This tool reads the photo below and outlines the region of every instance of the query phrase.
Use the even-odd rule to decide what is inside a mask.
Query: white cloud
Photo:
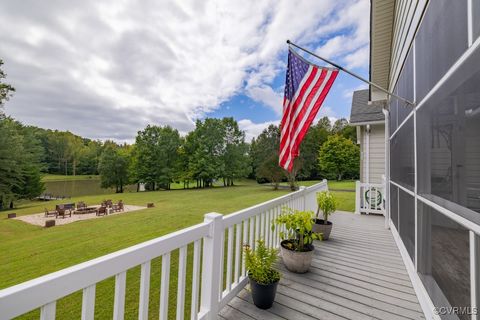
[[[245,119],[238,121],[240,129],[245,131],[246,135],[246,141],[250,142],[252,138],[256,137],[265,129],[271,124],[278,125],[280,121],[271,121],[260,123],[254,123],[250,120],[248,119]]]
[[[369,11],[369,1],[365,0],[357,0],[349,5],[345,5],[336,11],[335,15],[328,24],[321,25],[315,33],[319,36],[328,38],[323,44],[316,48],[315,52],[320,55],[332,59],[340,59],[340,63],[346,63],[348,68],[368,67],[368,56],[369,30],[370,30],[368,17]],[[338,34],[340,30],[344,30],[341,34]]]
[[[247,87],[246,92],[249,97],[256,101],[261,102],[271,108],[275,111],[277,115],[282,115],[283,106],[283,92],[278,92],[273,90],[270,86],[266,85],[261,85],[263,86]]]
[[[271,82],[285,67],[278,57],[286,50],[285,40],[289,38],[308,45],[319,40],[322,29],[331,33],[351,27],[357,30],[351,35],[357,44],[348,49],[352,54],[364,44],[365,10],[369,1],[344,0],[341,6],[334,0],[326,0],[313,4],[310,0],[292,1],[286,0],[246,1],[213,0],[205,1],[143,1],[141,6],[135,0],[113,1],[84,1],[74,5],[68,0],[50,2],[6,0],[0,2],[0,56],[4,61],[9,80],[18,90],[6,107],[7,112],[26,123],[63,130],[67,129],[91,138],[129,140],[148,123],[172,125],[184,133],[193,127],[193,119],[202,117],[235,94],[243,93],[280,113],[283,92],[272,88]],[[330,40],[324,49],[334,54],[340,51],[347,41]],[[332,18],[332,10],[342,10]]]
[[[344,89],[342,93],[343,93],[343,97],[346,99],[351,100],[354,91],[363,90],[368,88],[369,87],[365,84],[361,84],[356,87],[352,88]]]

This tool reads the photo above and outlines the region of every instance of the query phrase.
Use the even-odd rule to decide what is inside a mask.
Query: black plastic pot
[[[267,285],[260,284],[253,280],[254,279],[249,278],[253,301],[256,306],[261,309],[268,309],[272,307],[275,298],[278,282],[278,281],[274,283]]]

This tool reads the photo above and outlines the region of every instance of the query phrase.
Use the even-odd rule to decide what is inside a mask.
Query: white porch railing
[[[160,288],[159,319],[168,319],[169,313],[169,296],[170,282],[176,279],[170,279],[170,259],[174,251],[178,251],[178,266],[176,302],[176,319],[185,319],[186,285],[191,287],[190,307],[190,319],[216,319],[218,311],[230,301],[248,283],[242,252],[243,244],[254,246],[257,239],[263,238],[269,247],[278,247],[280,239],[277,231],[271,231],[270,224],[281,212],[282,207],[287,206],[296,209],[316,210],[316,192],[327,189],[327,184],[325,180],[320,183],[263,203],[226,216],[215,213],[206,214],[203,223],[76,265],[0,291],[0,320],[13,318],[39,308],[41,320],[55,319],[57,300],[78,291],[83,290],[81,320],[94,319],[96,283],[111,277],[115,277],[115,283],[113,307],[113,319],[124,320],[126,285],[126,274],[129,269],[140,265],[140,290],[138,306],[138,319],[148,319],[149,303],[151,260],[161,257],[162,262]],[[188,249],[189,244],[193,249],[191,281],[186,281],[191,277],[186,277]]]
[[[370,214],[372,213],[385,215],[385,183],[378,184],[372,183],[363,183],[359,181],[356,181],[356,200],[355,204],[356,206],[355,213],[359,214],[362,213]]]

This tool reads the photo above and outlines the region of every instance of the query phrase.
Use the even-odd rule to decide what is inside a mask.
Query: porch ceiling
[[[371,27],[370,46],[370,80],[384,88],[388,88],[389,82],[390,63],[391,55],[391,44],[392,40],[394,16],[395,2],[394,0],[371,0],[371,19],[370,23]],[[376,100],[385,99],[386,95],[371,87],[371,100]]]

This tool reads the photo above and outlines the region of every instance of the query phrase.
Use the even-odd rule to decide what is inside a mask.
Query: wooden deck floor
[[[220,312],[219,319],[249,320],[254,319],[290,319],[294,320],[325,319],[425,319],[395,242],[389,230],[384,229],[384,217],[370,216],[339,212],[331,216],[334,226],[330,240],[316,243],[315,257],[309,273],[301,275],[290,273],[281,266],[283,277],[278,288],[274,306],[267,311],[256,308],[253,304],[249,292],[245,289]]]

